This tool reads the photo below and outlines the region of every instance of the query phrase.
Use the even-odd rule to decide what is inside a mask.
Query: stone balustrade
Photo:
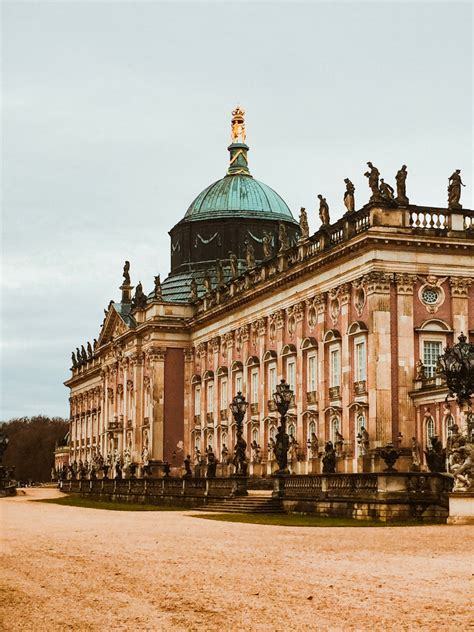
[[[209,292],[196,303],[197,314],[202,313],[279,274],[346,242],[356,235],[385,227],[391,229],[398,229],[405,234],[412,232],[417,235],[421,230],[429,234],[446,234],[452,231],[474,231],[474,211],[470,210],[422,207],[411,205],[407,207],[389,207],[367,206],[352,213],[347,213],[333,225],[323,226],[313,235],[305,240],[301,240],[295,245],[243,273],[238,277],[229,281],[226,285]]]

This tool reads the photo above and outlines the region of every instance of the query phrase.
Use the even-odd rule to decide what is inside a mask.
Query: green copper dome
[[[199,194],[191,204],[185,215],[184,220],[195,221],[229,216],[236,217],[290,221],[295,221],[286,203],[275,191],[265,184],[254,179],[248,170],[247,157],[248,146],[243,143],[234,143],[229,146],[230,156],[230,165],[226,176],[209,186]]]

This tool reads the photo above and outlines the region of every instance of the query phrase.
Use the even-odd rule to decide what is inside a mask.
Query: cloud
[[[280,193],[297,215],[300,205],[308,209],[311,230],[318,228],[316,194],[323,193],[328,200],[333,220],[343,214],[343,179],[349,176],[355,185],[358,206],[369,198],[364,163],[371,159],[390,182],[403,162],[409,167],[408,194],[415,203],[445,204],[447,177],[459,166],[469,187],[463,190],[464,207],[472,206],[472,9],[468,3],[9,3],[3,3],[3,76],[2,205],[3,209],[2,274],[2,417],[35,413],[66,414],[68,394],[62,383],[67,378],[71,349],[98,335],[104,308],[112,298],[118,299],[123,260],[131,260],[132,278],[151,290],[154,275],[169,271],[169,229],[181,219],[195,195],[226,172],[230,111],[239,100],[246,110],[251,173]]]

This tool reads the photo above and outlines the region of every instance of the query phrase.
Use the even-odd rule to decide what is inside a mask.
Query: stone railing
[[[302,498],[312,499],[335,498],[342,499],[351,497],[356,498],[360,497],[377,499],[404,497],[409,498],[416,495],[422,495],[426,500],[433,499],[440,499],[452,489],[452,476],[430,473],[361,473],[306,475],[294,475],[286,477],[275,477],[275,494],[287,500]]]
[[[449,228],[448,212],[432,211],[428,209],[426,210],[414,211],[410,211],[409,222],[410,227],[417,228],[427,228],[431,229],[433,228],[445,230]]]
[[[65,492],[85,494],[107,498],[111,500],[127,500],[143,502],[150,502],[165,498],[174,499],[178,502],[180,498],[201,499],[203,503],[206,498],[213,498],[230,497],[234,491],[236,477],[196,478],[182,478],[164,477],[162,478],[115,479],[90,480],[86,479],[62,481],[60,485],[61,490]]]

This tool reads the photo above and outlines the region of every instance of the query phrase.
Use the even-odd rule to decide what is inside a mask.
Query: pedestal
[[[474,492],[455,492],[449,494],[449,515],[447,520],[447,524],[454,525],[474,525]]]
[[[271,461],[267,461],[266,465],[267,469],[267,475],[270,476],[278,469],[278,463],[275,461],[277,460],[269,460]]]

